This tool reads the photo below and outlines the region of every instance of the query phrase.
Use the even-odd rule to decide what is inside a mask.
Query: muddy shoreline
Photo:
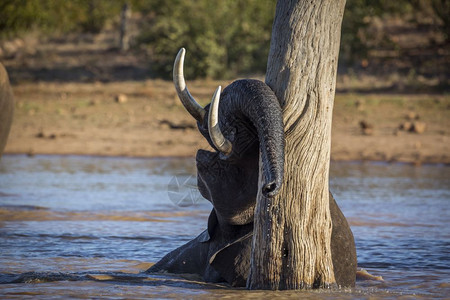
[[[181,105],[171,81],[151,79],[150,58],[138,51],[121,52],[113,49],[114,32],[107,31],[97,35],[71,35],[57,39],[47,39],[40,42],[36,37],[29,36],[13,54],[0,58],[10,75],[16,102],[12,129],[5,153],[30,154],[59,154],[144,157],[194,157],[198,149],[212,149],[196,129],[196,123]],[[404,162],[419,165],[425,163],[437,163],[450,164],[450,96],[447,85],[440,87],[438,82],[447,83],[447,76],[440,81],[436,77],[407,76],[397,72],[381,75],[376,72],[363,74],[349,72],[338,74],[332,124],[331,161],[371,161]],[[194,80],[186,78],[189,89],[200,104],[205,105],[211,101],[212,94],[219,84],[224,87],[230,84],[231,80]],[[433,60],[430,70],[443,65],[439,60]],[[369,61],[369,65],[377,65],[377,61]],[[263,80],[262,74],[255,78]],[[191,62],[186,61],[187,69]]]
[[[198,149],[212,149],[197,130],[195,121],[185,110],[178,99],[171,82],[160,80],[148,80],[144,82],[82,83],[35,83],[17,84],[13,86],[16,104],[14,120],[5,153],[14,154],[62,154],[141,157],[194,157]],[[450,95],[409,95],[337,93],[333,113],[331,161],[380,161],[413,163],[419,165],[423,163],[437,163],[450,164]],[[209,102],[212,93],[217,85],[227,86],[228,81],[193,81],[188,83],[192,92],[203,106]],[[405,128],[406,124],[423,124],[423,130],[418,132]]]

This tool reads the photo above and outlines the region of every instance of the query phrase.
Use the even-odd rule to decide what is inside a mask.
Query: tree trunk
[[[120,33],[119,46],[120,50],[124,52],[125,50],[126,52],[129,48],[129,44],[128,25],[128,21],[131,13],[129,7],[128,3],[126,3],[122,6],[121,15]]]
[[[340,29],[346,0],[279,0],[276,7],[266,78],[266,82],[274,91],[282,106],[286,143],[285,152],[284,183],[281,191],[275,198],[266,198],[259,192],[255,216],[253,245],[250,275],[246,286],[251,289],[295,289],[327,287],[335,283],[330,246],[332,226],[329,205],[329,189],[328,185],[331,137],[331,125],[340,37]]]

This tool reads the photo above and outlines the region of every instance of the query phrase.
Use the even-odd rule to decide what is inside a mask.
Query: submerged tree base
[[[334,98],[341,24],[346,0],[303,1],[279,0],[277,4],[266,77],[266,82],[274,91],[283,109],[286,145],[285,150],[285,173],[283,187],[278,195],[270,199],[259,194],[257,200],[252,258],[250,277],[247,286],[251,289],[291,289],[328,288],[336,282],[334,273],[331,247],[332,225],[329,204],[329,192],[328,188],[331,136],[331,121]]]

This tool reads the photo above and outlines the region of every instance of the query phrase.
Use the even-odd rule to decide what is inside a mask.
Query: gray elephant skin
[[[10,84],[8,75],[3,65],[0,62],[0,158],[6,145],[12,122],[13,117],[14,105],[14,99],[12,91]]]
[[[185,107],[197,121],[198,129],[215,151],[198,150],[196,157],[198,187],[202,196],[212,203],[213,209],[209,217],[207,229],[193,240],[169,253],[146,272],[158,272],[198,274],[207,282],[225,282],[232,286],[239,287],[245,286],[249,273],[253,231],[253,222],[256,199],[259,192],[266,197],[272,197],[278,193],[283,181],[284,149],[284,136],[281,107],[272,90],[263,82],[256,80],[239,80],[232,83],[220,94],[220,86],[216,92],[210,104],[203,108],[192,97],[186,87],[183,76],[183,66],[185,50],[181,49],[177,56],[174,66],[174,83],[179,96]],[[333,226],[332,230],[331,247],[335,277],[338,285],[344,287],[354,286],[356,277],[356,250],[353,235],[347,221],[330,193],[330,208]],[[263,185],[258,188],[259,166],[260,154],[261,156]]]

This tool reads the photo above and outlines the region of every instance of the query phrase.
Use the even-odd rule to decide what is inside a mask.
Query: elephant
[[[6,144],[12,123],[14,108],[14,99],[7,72],[3,65],[0,62],[0,159]]]
[[[226,87],[222,93],[220,86],[214,94],[211,103],[202,108],[195,100],[189,92],[186,86],[183,73],[185,51],[182,47],[174,61],[174,82],[178,95],[186,109],[197,121],[197,125],[200,132],[215,151],[198,150],[196,157],[198,189],[203,197],[212,203],[213,209],[208,219],[207,229],[194,239],[169,253],[146,271],[151,272],[187,273],[200,275],[206,282],[225,282],[232,286],[239,287],[245,286],[249,274],[252,243],[254,212],[258,193],[270,198],[278,193],[283,183],[284,149],[284,135],[282,109],[273,91],[262,81],[247,79],[237,80]],[[356,277],[356,251],[353,236],[347,221],[330,193],[330,209],[333,224],[331,246],[335,277],[338,285],[347,287],[354,286]],[[258,187],[261,160],[261,166],[263,183]]]

